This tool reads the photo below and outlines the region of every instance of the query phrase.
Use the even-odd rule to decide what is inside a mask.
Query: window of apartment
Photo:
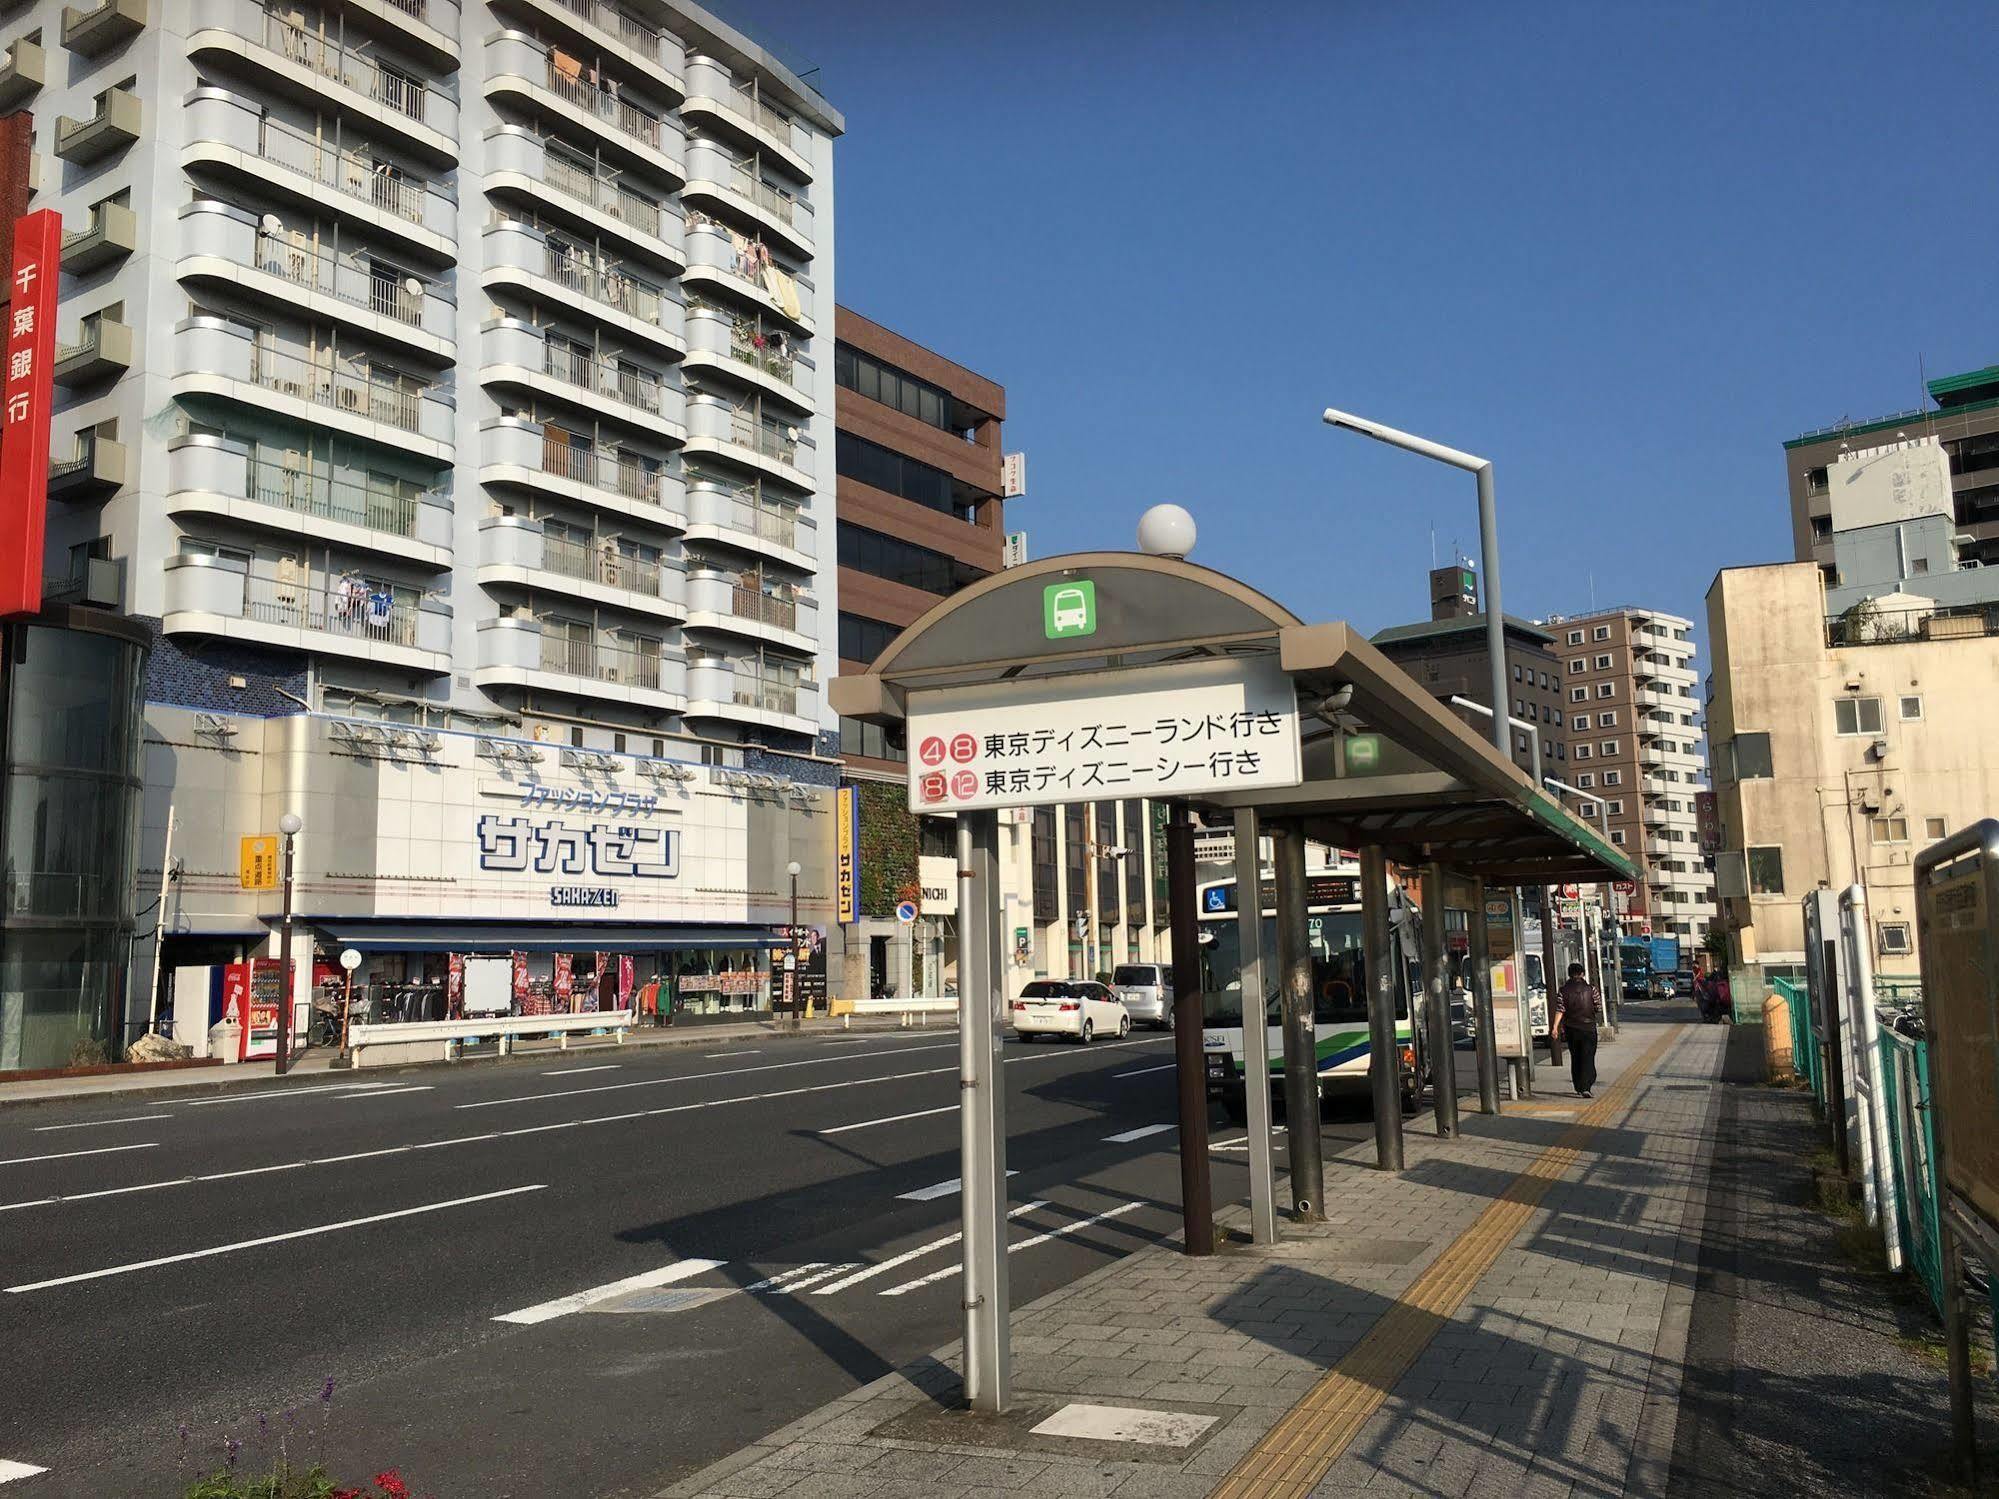
[[[1622,771],[1614,769],[1603,772],[1602,780],[1605,787],[1621,785]]]
[[[944,471],[916,461],[842,430],[836,434],[836,465],[838,474],[962,520],[971,521],[976,505],[969,493],[961,496],[954,480]]]
[[[1587,760],[1592,757],[1592,747],[1586,743],[1575,745],[1575,757],[1578,761]]]
[[[1615,710],[1608,710],[1601,713],[1598,717],[1598,726],[1602,728],[1614,727],[1617,723],[1617,714]]]
[[[1554,711],[1553,719],[1555,726],[1560,727],[1564,726],[1564,717],[1563,710],[1556,708]]]
[[[1520,664],[1516,663],[1513,667],[1513,678],[1516,683],[1522,682],[1525,676],[1525,670]]]
[[[1621,741],[1614,739],[1601,741],[1599,752],[1603,757],[1613,757],[1619,754]]]
[[[1842,736],[1879,736],[1883,728],[1881,701],[1877,698],[1839,698],[1835,704],[1836,733]]]
[[[1738,780],[1769,778],[1773,776],[1770,735],[1766,732],[1738,733],[1722,746],[1722,760],[1727,778]]]
[[[1516,752],[1524,752],[1528,750],[1529,746],[1529,742],[1527,738],[1524,734],[1515,734]]]
[[[1908,841],[1908,825],[1905,817],[1888,816],[1872,819],[1870,825],[1870,840],[1876,844],[1889,844],[1904,843]]]
[[[1910,927],[1908,922],[1878,922],[1878,952],[1885,956],[1906,956],[1912,952]]]
[[[842,611],[838,617],[838,648],[841,659],[871,664],[900,633],[900,627],[880,621]]]
[[[1594,820],[1598,814],[1597,803],[1585,801],[1578,804],[1578,817],[1585,820]]]
[[[1626,830],[1620,828],[1611,830],[1610,838],[1613,845],[1622,847],[1626,841]]]
[[[1570,630],[1567,635],[1567,643],[1570,645],[1581,645],[1584,641],[1584,632],[1580,630]]]
[[[1554,683],[1552,677],[1546,671],[1539,674],[1540,686],[1544,689],[1552,689]]]
[[[1746,861],[1749,890],[1752,895],[1781,895],[1785,892],[1781,846],[1754,846],[1746,849]]]
[[[1927,817],[1924,823],[1926,841],[1934,842],[1940,840],[1946,836],[1946,820],[1941,817]]]
[[[1593,661],[1596,670],[1608,670],[1612,664],[1612,657],[1608,654],[1598,654]]]
[[[1572,675],[1582,673],[1586,667],[1586,658],[1579,657],[1568,660],[1568,672]]]
[[[838,564],[887,580],[943,596],[985,577],[984,571],[950,556],[844,521],[836,524]]]
[[[1592,641],[1601,642],[1609,640],[1611,632],[1609,626],[1596,626],[1592,633]],[[1599,658],[1600,662],[1607,662],[1608,658]]]
[[[1594,773],[1580,773],[1575,777],[1577,789],[1584,790],[1593,788],[1595,784]]]
[[[1612,816],[1619,816],[1623,814],[1624,808],[1624,803],[1622,799],[1615,799],[1607,802],[1608,814]]]
[[[1574,702],[1582,702],[1588,700],[1588,688],[1580,686],[1571,689],[1570,700]]]
[[[1923,717],[1923,701],[1920,696],[1908,695],[1899,698],[1899,716],[1902,722],[1920,721]]]
[[[946,391],[841,342],[835,345],[835,383],[869,399],[881,402],[940,430],[956,431],[952,424],[952,399]]]
[[[1597,698],[1602,699],[1614,699],[1616,683],[1607,681],[1597,684]]]
[[[1554,745],[1556,759],[1565,761],[1568,757],[1566,744],[1558,742]]]

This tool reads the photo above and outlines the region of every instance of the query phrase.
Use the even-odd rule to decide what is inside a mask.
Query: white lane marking
[[[762,1054],[762,1048],[747,1049],[703,1054],[703,1059],[729,1058]]]
[[[461,1109],[475,1109],[644,1087],[650,1087],[814,1065],[824,1065],[872,1056],[895,1056],[917,1051],[957,1049],[956,1043],[926,1046],[902,1047],[864,1053],[845,1053],[831,1057],[803,1059],[736,1069],[720,1069],[677,1076],[638,1080],[463,1103],[455,1107]]]
[[[1130,1143],[1157,1134],[1173,1131],[1178,1126],[1171,1124],[1152,1124],[1104,1137],[1105,1143]]]
[[[1034,1434],[1185,1448],[1217,1421],[1218,1416],[1137,1408],[1107,1406],[1078,1402],[1067,1405],[1031,1429]]]
[[[962,1239],[962,1232],[956,1232],[912,1249],[831,1284],[817,1286],[811,1293],[816,1296],[836,1294],[932,1252],[958,1242]],[[1048,1205],[1046,1201],[1034,1200],[1011,1209],[1007,1216],[1013,1218]]]
[[[103,1147],[0,1160],[0,1166],[23,1164],[153,1148],[157,1148],[159,1141],[108,1147]]]
[[[1177,1061],[1114,1074],[1112,1080],[1119,1080],[1169,1070],[1174,1070],[1177,1066]]]
[[[622,1064],[594,1064],[594,1065],[546,1071],[541,1075],[552,1077],[565,1076],[609,1070],[619,1070]]]
[[[42,1467],[10,1460],[0,1459],[0,1484],[34,1476],[49,1471]]]
[[[102,1127],[160,1120],[172,1117],[169,1113],[143,1116],[130,1116],[114,1119],[49,1126],[36,1127],[34,1132],[52,1132],[95,1127]]]
[[[773,1275],[744,1288],[748,1292],[762,1292],[825,1267],[828,1262],[810,1262]]]
[[[857,1268],[861,1262],[845,1262],[831,1265],[811,1275],[794,1278],[770,1289],[766,1294],[775,1295],[789,1295],[814,1285],[819,1282]]]
[[[1009,1057],[1005,1059],[1007,1065],[1011,1065],[1054,1060],[1085,1060],[1094,1053],[1133,1046],[1156,1045],[1170,1039],[1166,1037],[1149,1037],[1144,1039],[1095,1043],[1088,1047],[1058,1049],[1026,1055]]]
[[[418,1091],[434,1091],[434,1085],[409,1085],[383,1088],[374,1090],[354,1092],[343,1095],[344,1098],[366,1100]]]
[[[211,1098],[186,1101],[186,1106],[209,1106],[274,1098],[285,1098],[330,1092],[355,1092],[362,1088],[383,1088],[395,1086],[389,1083],[371,1084],[365,1085],[345,1082],[338,1084],[309,1087],[290,1087],[255,1093],[227,1095]]]
[[[1024,1239],[1008,1246],[1009,1255],[1074,1233],[1093,1225],[1138,1209],[1143,1203],[1130,1202],[1109,1210]],[[877,1294],[883,1296],[898,1296],[959,1274],[962,1267],[954,1265],[919,1278],[885,1289]]]
[[[897,1200],[924,1202],[959,1193],[962,1187],[961,1178],[953,1178],[946,1181],[898,1195]],[[1010,1170],[1006,1173],[1009,1177],[1019,1174],[1017,1170]]]
[[[582,1310],[593,1304],[633,1291],[656,1288],[718,1268],[725,1262],[707,1259],[688,1259],[510,1313],[494,1317],[495,1321],[520,1325],[534,1325]]]
[[[939,1114],[957,1112],[958,1106],[954,1104],[942,1107],[842,1125],[815,1132],[823,1136],[835,1135],[884,1124],[931,1116]]]
[[[21,1294],[181,1263],[235,1252],[519,1195],[545,1189],[546,1184],[532,1184],[289,1231],[40,1281],[5,1287],[7,1294]]]

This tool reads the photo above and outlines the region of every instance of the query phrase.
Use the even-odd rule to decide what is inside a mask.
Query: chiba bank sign
[[[55,316],[62,234],[60,214],[43,209],[17,220],[8,293],[4,381],[0,386],[0,618],[37,612],[41,605],[55,343]]]

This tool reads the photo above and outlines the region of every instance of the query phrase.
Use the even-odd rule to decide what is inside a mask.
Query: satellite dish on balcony
[[[266,232],[275,234],[281,232],[284,226],[280,218],[274,213],[266,213],[261,220],[261,226]]]
[[[415,276],[407,277],[404,286],[410,296],[415,297],[420,296],[422,292],[422,284]]]

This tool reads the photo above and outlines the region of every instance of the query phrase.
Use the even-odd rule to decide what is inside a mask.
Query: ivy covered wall
[[[920,837],[918,819],[908,810],[906,786],[898,782],[856,781],[855,787],[859,801],[860,905],[865,917],[892,918],[901,891],[918,884]]]

